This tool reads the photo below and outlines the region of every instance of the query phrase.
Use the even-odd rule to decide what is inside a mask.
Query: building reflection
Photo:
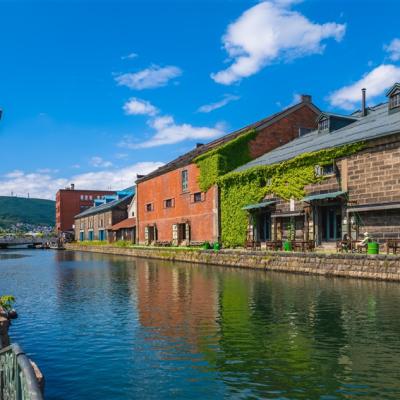
[[[171,339],[182,339],[193,346],[192,351],[198,351],[205,332],[211,333],[217,330],[216,318],[218,309],[217,300],[218,292],[217,288],[218,282],[213,274],[208,274],[204,271],[198,271],[202,267],[196,266],[180,265],[157,261],[142,260],[137,260],[137,275],[138,311],[141,324],[146,327],[156,329],[159,335]]]

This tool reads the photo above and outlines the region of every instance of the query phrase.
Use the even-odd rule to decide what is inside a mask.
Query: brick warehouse
[[[138,242],[142,244],[161,243],[172,243],[176,245],[186,245],[190,243],[209,241],[214,242],[220,240],[219,201],[218,189],[215,184],[203,193],[200,189],[198,180],[200,174],[199,167],[194,163],[195,158],[232,141],[250,130],[255,130],[256,135],[249,143],[249,152],[251,160],[298,137],[302,133],[315,129],[316,119],[320,112],[318,108],[312,104],[311,97],[304,95],[299,103],[280,112],[232,133],[205,145],[198,144],[196,148],[153,172],[137,180],[137,228]]]
[[[71,186],[64,189],[59,190],[56,195],[56,227],[57,233],[68,232],[73,232],[74,218],[76,215],[93,205],[93,200],[102,196],[115,194],[115,191],[93,190],[76,190],[74,184],[71,184]]]
[[[258,166],[273,166],[309,152],[310,156],[321,150],[333,150],[347,145],[360,146],[353,154],[344,155],[319,165],[315,161],[314,170],[315,176],[320,178],[319,182],[311,183],[304,186],[304,197],[300,199],[283,200],[275,193],[268,193],[260,203],[250,204],[243,208],[249,217],[247,239],[262,242],[272,240],[314,240],[316,244],[326,247],[347,235],[354,240],[359,240],[366,231],[375,240],[382,244],[391,239],[400,239],[400,85],[396,83],[388,93],[389,102],[370,108],[366,108],[364,99],[362,110],[349,116],[325,113],[320,114],[318,129],[236,169],[240,173]]]

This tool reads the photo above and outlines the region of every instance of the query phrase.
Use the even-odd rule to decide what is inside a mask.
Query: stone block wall
[[[255,269],[262,269],[266,271],[275,271],[310,274],[383,280],[400,281],[400,256],[386,255],[378,255],[370,256],[358,254],[334,254],[312,253],[272,252],[259,251],[253,252],[230,250],[223,250],[216,252],[209,250],[192,250],[161,248],[121,248],[110,246],[80,246],[76,244],[68,244],[66,248],[73,250],[156,259],[214,265]]]

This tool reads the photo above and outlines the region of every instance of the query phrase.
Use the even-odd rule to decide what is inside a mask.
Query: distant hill
[[[23,223],[35,225],[40,225],[55,226],[55,201],[50,200],[27,198],[3,196],[0,196],[0,227],[6,228],[15,223]]]

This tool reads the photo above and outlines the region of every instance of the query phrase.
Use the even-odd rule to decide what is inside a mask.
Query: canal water
[[[11,335],[39,365],[46,378],[46,399],[112,400],[117,399],[257,399],[400,399],[400,285],[395,283],[338,279],[155,261],[66,251],[9,250],[0,252],[0,294],[15,294],[20,318],[13,323]]]

